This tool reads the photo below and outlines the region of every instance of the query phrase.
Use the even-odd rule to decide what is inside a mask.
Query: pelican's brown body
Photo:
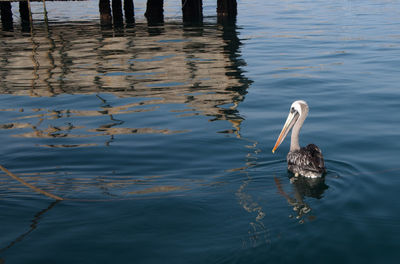
[[[320,177],[327,171],[324,164],[324,160],[321,151],[315,144],[310,144],[305,147],[300,148],[300,150],[290,151],[287,155],[288,170],[292,172],[296,175],[297,174],[307,177],[315,178],[316,177]]]

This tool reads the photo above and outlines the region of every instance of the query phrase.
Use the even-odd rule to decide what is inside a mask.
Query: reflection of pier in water
[[[162,104],[183,104],[188,108],[181,114],[186,115],[202,115],[211,117],[211,120],[229,120],[233,126],[232,131],[238,131],[242,119],[239,115],[236,108],[243,99],[250,81],[245,78],[241,69],[243,63],[239,55],[240,42],[234,26],[210,25],[199,27],[184,27],[172,24],[155,27],[139,24],[133,29],[120,32],[102,30],[95,24],[79,24],[73,25],[57,25],[34,32],[31,37],[16,37],[8,40],[8,45],[0,45],[1,69],[0,93],[22,96],[49,97],[64,94],[111,94],[117,97],[136,97],[143,101],[114,107],[102,101],[99,110],[59,109],[37,109],[30,113],[25,111],[26,119],[38,118],[38,124],[44,119],[48,120],[74,116],[110,116],[112,123],[86,130],[104,135],[143,133],[162,133],[166,134],[181,132],[164,129],[137,129],[117,128],[122,120],[113,120],[113,115],[150,111]],[[12,124],[4,124],[0,127],[4,129],[25,128],[32,128],[32,132],[18,135],[26,137],[71,137],[71,131],[83,128],[71,123],[63,128],[52,126],[43,130],[38,130],[38,125],[17,122]],[[83,135],[74,135],[74,137],[94,136],[90,133]]]

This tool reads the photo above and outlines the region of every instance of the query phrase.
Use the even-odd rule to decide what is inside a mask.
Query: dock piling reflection
[[[119,31],[117,39],[116,30],[100,28],[94,25],[68,25],[68,30],[63,25],[46,27],[36,26],[30,38],[21,40],[22,46],[14,46],[20,56],[11,56],[7,47],[0,47],[0,55],[3,69],[0,73],[3,79],[0,89],[0,94],[10,94],[18,96],[51,97],[63,94],[74,95],[91,95],[111,94],[118,98],[141,98],[141,105],[127,103],[121,106],[104,109],[63,109],[43,108],[36,111],[27,108],[20,115],[19,121],[14,121],[12,127],[8,122],[1,127],[14,129],[21,126],[20,120],[28,120],[23,133],[15,133],[15,137],[30,137],[51,138],[61,133],[68,137],[78,137],[75,133],[79,131],[79,137],[89,139],[96,135],[85,135],[80,124],[76,123],[78,117],[141,113],[145,111],[155,111],[160,104],[184,104],[189,110],[180,116],[201,115],[209,117],[210,121],[225,120],[229,121],[233,128],[230,133],[238,133],[243,119],[237,109],[240,102],[244,100],[248,88],[252,81],[245,77],[242,67],[244,63],[240,55],[241,44],[235,25],[178,26],[171,24],[154,27],[141,23],[135,25],[135,32]],[[175,133],[173,129],[144,129],[130,128],[130,130],[104,129],[100,127],[91,127],[87,130],[96,131],[101,135],[116,133],[147,132]],[[51,127],[65,127],[58,124],[45,126],[35,125],[34,119],[48,120],[64,119],[73,126],[58,132]],[[93,145],[93,141],[77,144],[66,144],[81,146]],[[26,43],[31,44],[31,52],[25,48]],[[139,106],[151,106],[143,109]],[[28,128],[34,129],[29,133]],[[75,41],[78,36],[80,41]],[[54,144],[60,146],[64,144]]]

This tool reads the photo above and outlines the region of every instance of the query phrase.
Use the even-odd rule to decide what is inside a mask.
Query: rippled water
[[[395,1],[239,1],[239,14],[235,24],[218,23],[215,14],[216,1],[204,1],[205,20],[202,26],[183,26],[180,19],[179,1],[166,1],[166,22],[162,25],[149,27],[143,17],[145,1],[135,1],[136,23],[134,27],[107,29],[99,27],[96,1],[60,3],[47,3],[50,21],[48,25],[41,21],[42,3],[33,4],[35,22],[32,33],[22,33],[16,18],[13,32],[0,31],[0,119],[1,164],[27,182],[68,200],[55,202],[35,192],[4,174],[0,174],[0,263],[266,263],[318,262],[323,263],[397,263],[400,232],[400,203],[396,195],[400,187],[399,143],[400,75],[400,4]],[[301,133],[301,144],[315,143],[323,150],[328,172],[322,180],[291,179],[285,160],[290,140],[285,141],[274,155],[271,150],[286,118],[291,102],[298,99],[307,100],[311,111]],[[72,13],[66,11],[75,6],[80,8]],[[17,18],[17,4],[13,8]]]

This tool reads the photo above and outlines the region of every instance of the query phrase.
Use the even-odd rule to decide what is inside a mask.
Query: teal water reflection
[[[294,262],[349,263],[397,263],[400,228],[400,204],[397,199],[398,181],[399,126],[399,70],[398,4],[391,1],[318,2],[319,1],[245,1],[240,3],[237,23],[224,24],[209,15],[202,26],[184,26],[176,16],[180,3],[167,5],[166,23],[160,26],[150,26],[138,16],[134,28],[102,29],[97,20],[83,21],[81,11],[72,14],[71,21],[65,21],[64,11],[48,5],[50,24],[36,23],[32,34],[22,33],[16,24],[13,32],[0,32],[0,116],[1,164],[29,183],[67,199],[56,203],[0,173],[0,263],[94,263],[127,262],[150,263],[290,263]],[[301,133],[301,144],[315,143],[323,150],[328,174],[318,181],[291,178],[285,160],[288,147],[287,140],[273,156],[271,151],[291,102],[298,99],[307,100],[311,111]],[[214,11],[215,5],[204,9]]]

